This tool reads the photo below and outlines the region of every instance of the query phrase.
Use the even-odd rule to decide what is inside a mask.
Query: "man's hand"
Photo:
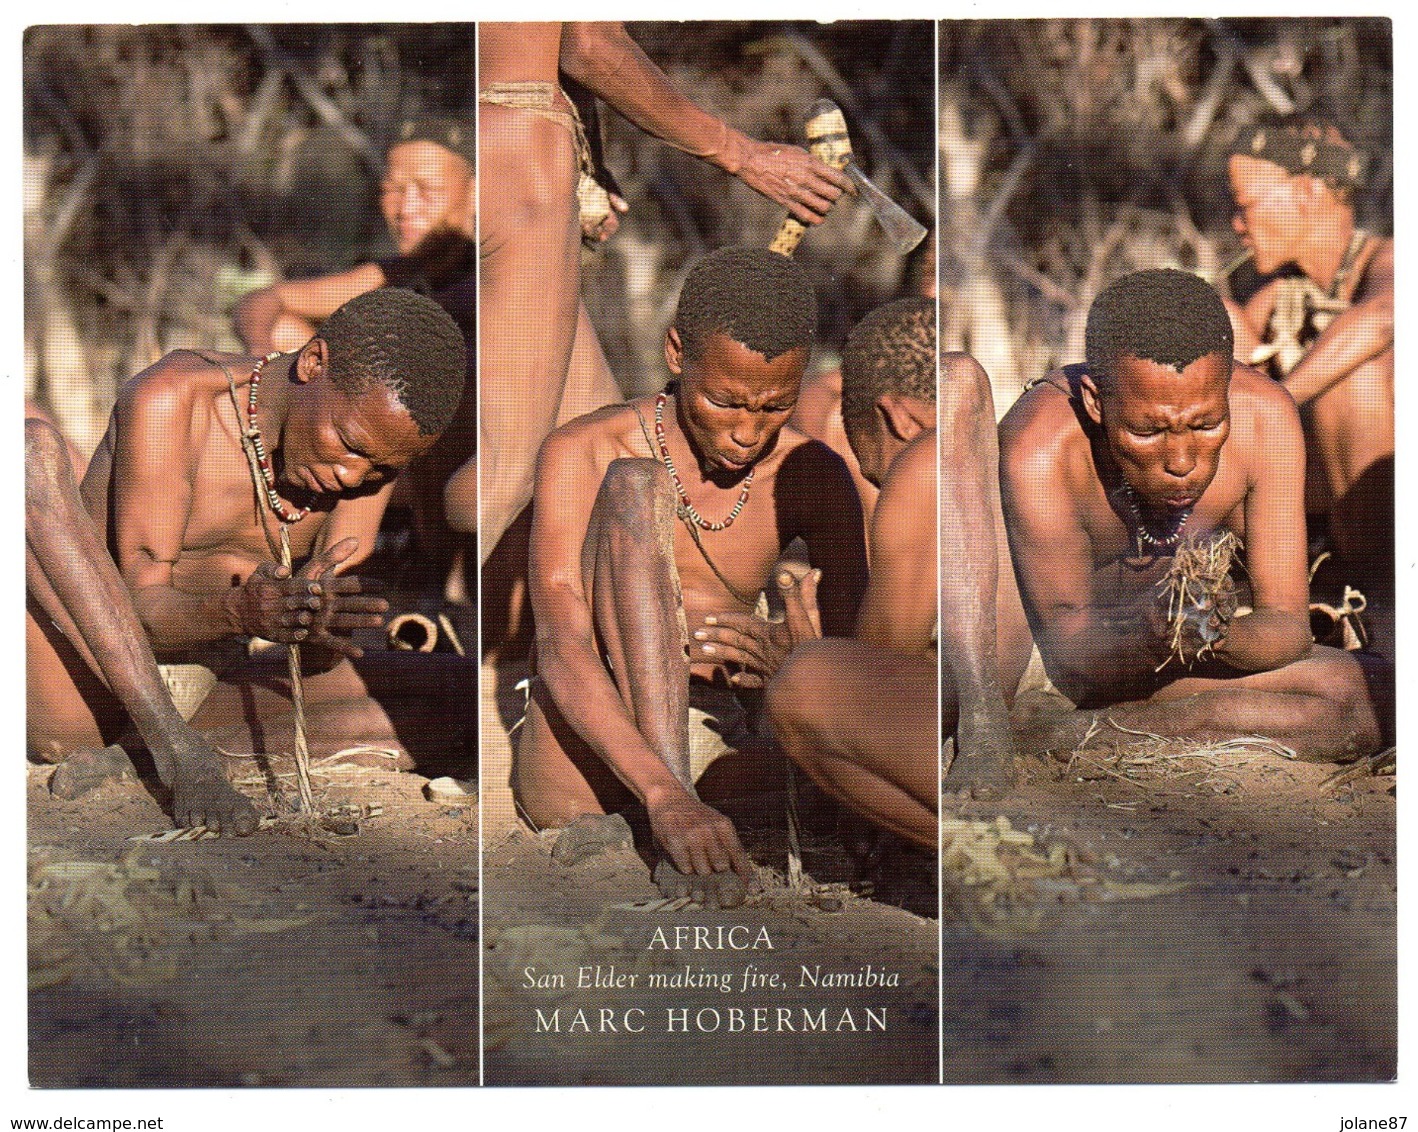
[[[1185,663],[1191,664],[1223,643],[1231,621],[1239,605],[1239,593],[1234,581],[1227,575],[1214,593],[1205,593],[1170,610],[1169,640],[1172,644],[1172,653]]]
[[[237,599],[237,618],[242,633],[282,643],[312,643],[345,657],[358,658],[364,654],[349,638],[356,628],[379,628],[388,609],[388,602],[368,594],[368,584],[355,576],[336,576],[335,569],[358,549],[358,539],[349,537],[313,557],[294,575],[283,565],[264,563],[248,578]]]
[[[602,213],[597,209],[589,213],[583,208],[581,215],[581,228],[583,241],[593,246],[607,241],[618,231],[620,224],[620,215],[629,212],[629,204],[617,193],[602,189],[605,196],[605,206],[610,210]]]
[[[819,224],[843,192],[855,191],[850,179],[844,174],[828,166],[799,147],[776,143],[767,143],[744,137],[737,145],[736,166],[732,161],[725,166],[751,188],[786,208],[799,220],[806,224]]]
[[[737,874],[749,888],[756,884],[753,868],[730,821],[723,815],[699,801],[685,790],[678,790],[653,803],[647,802],[647,812],[656,843],[681,874],[703,876],[731,872]]]
[[[730,684],[740,687],[762,687],[776,672],[790,652],[802,642],[822,638],[821,621],[816,598],[822,571],[815,569],[800,574],[786,567],[778,572],[775,581],[785,607],[785,618],[780,621],[766,621],[753,615],[733,612],[709,615],[693,635],[697,643],[691,650],[691,660],[740,665],[742,670],[729,675]]]

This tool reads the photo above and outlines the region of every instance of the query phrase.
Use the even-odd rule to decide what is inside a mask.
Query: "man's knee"
[[[1310,660],[1319,662],[1314,676],[1316,687],[1325,700],[1325,709],[1321,712],[1320,725],[1354,737],[1355,744],[1366,748],[1375,746],[1385,739],[1392,726],[1394,702],[1393,666],[1380,657],[1316,645]],[[1356,751],[1360,755],[1370,753],[1367,749]]]
[[[52,505],[58,484],[72,478],[67,445],[61,434],[47,421],[29,417],[25,422],[25,478],[27,511]]]
[[[674,490],[668,473],[659,461],[647,458],[620,458],[612,461],[608,467],[598,492],[597,507],[604,519],[639,529],[651,529],[659,521],[673,519],[675,500]]]
[[[796,745],[813,731],[815,722],[820,722],[826,706],[820,700],[838,686],[842,674],[835,658],[842,641],[825,639],[806,643],[794,649],[788,656],[765,688],[765,709],[775,734],[786,747]]]
[[[941,369],[941,382],[942,426],[948,430],[952,427],[963,429],[988,420],[992,426],[995,418],[993,395],[988,375],[984,369],[974,358],[964,354],[950,354],[943,359]],[[972,446],[962,444],[958,446],[964,448],[974,455]]]

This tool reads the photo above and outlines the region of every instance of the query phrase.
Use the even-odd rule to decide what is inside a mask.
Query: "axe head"
[[[845,166],[845,171],[858,187],[858,195],[869,206],[894,249],[901,255],[909,254],[923,240],[928,230],[918,222],[870,181],[853,162]]]
[[[844,115],[839,107],[829,99],[819,98],[812,103],[806,115],[805,130],[809,150],[827,165],[844,170],[858,187],[858,197],[869,206],[897,254],[906,255],[918,245],[928,231],[871,182],[853,161],[853,155]]]

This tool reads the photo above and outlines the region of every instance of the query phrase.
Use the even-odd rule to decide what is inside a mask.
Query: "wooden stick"
[[[314,814],[314,802],[310,776],[310,760],[307,740],[299,644],[292,642],[287,645],[288,668],[290,677],[294,731],[294,744],[301,813],[312,819]],[[292,566],[288,527],[281,525],[280,538],[282,564],[289,570]]]

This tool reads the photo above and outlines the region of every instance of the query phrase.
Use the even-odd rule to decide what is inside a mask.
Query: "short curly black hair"
[[[1089,373],[1103,386],[1112,383],[1111,365],[1123,356],[1152,361],[1180,371],[1202,357],[1217,354],[1229,359],[1233,349],[1233,329],[1225,307],[1217,291],[1194,274],[1174,269],[1150,269],[1126,275],[1110,285],[1092,302],[1086,328],[1086,356]]]
[[[866,315],[850,332],[842,353],[842,419],[849,436],[860,433],[870,427],[876,401],[885,394],[909,395],[934,405],[937,398],[937,328],[935,300],[910,296],[885,304]]]
[[[811,347],[817,320],[815,293],[805,273],[792,259],[760,248],[728,247],[711,252],[694,266],[683,285],[673,326],[678,330],[686,357],[697,359],[711,334],[722,333],[770,361],[792,350]]]
[[[447,428],[463,396],[466,374],[466,348],[462,334],[449,314],[436,301],[405,288],[385,287],[361,294],[345,303],[321,325],[318,335],[329,348],[329,373],[334,386],[349,395],[360,394],[377,383],[388,388],[413,419],[421,435],[437,435]]]

